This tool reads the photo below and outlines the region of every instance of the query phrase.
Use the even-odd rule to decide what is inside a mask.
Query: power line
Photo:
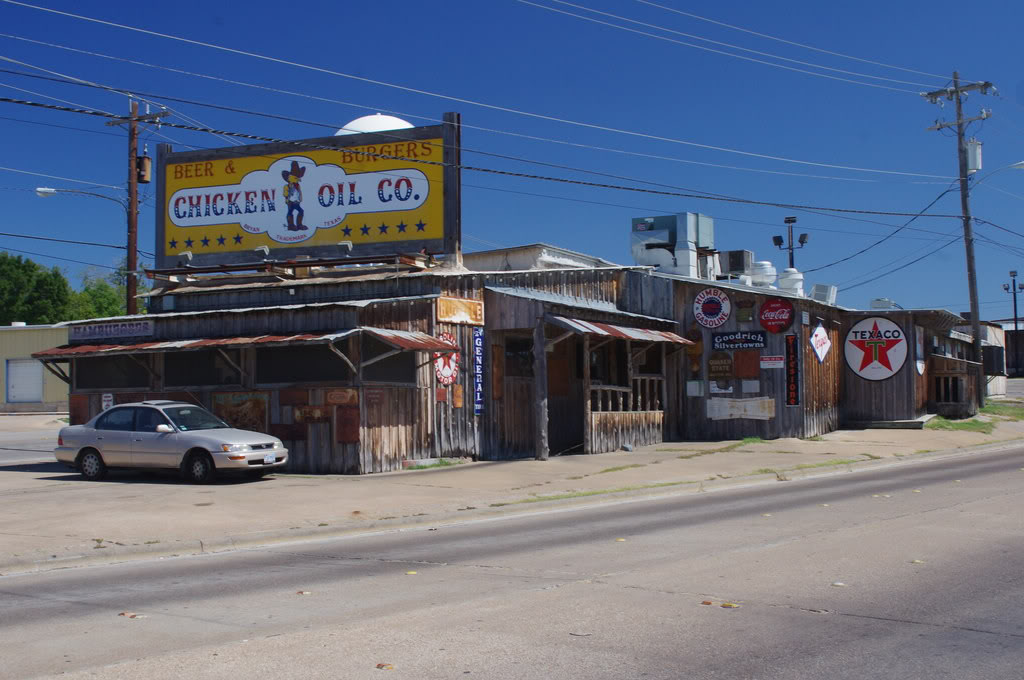
[[[952,186],[941,193],[916,215],[910,219],[904,224],[889,234],[860,250],[852,254],[834,261],[825,265],[805,270],[805,274],[828,268],[847,261],[863,254],[891,238],[904,229],[921,216],[942,198],[953,190]]]
[[[637,157],[748,172],[849,182],[874,183],[882,181],[875,179],[829,176],[721,164],[586,144],[464,124],[463,127],[498,134],[591,150],[601,151]],[[228,106],[133,90],[133,94],[173,101],[209,108],[332,129],[339,127],[337,123],[326,123]],[[0,73],[7,73],[32,78],[67,84],[89,87],[96,86],[85,83],[4,69],[0,69]],[[308,96],[297,93],[236,81],[230,83],[297,96]],[[427,120],[431,122],[441,122],[437,119],[394,111],[388,113]],[[462,152],[495,155],[490,152],[464,147]],[[375,107],[365,107],[337,100],[326,100],[373,111]],[[544,164],[533,159],[518,157],[518,161]],[[209,77],[219,81],[223,79],[197,74],[190,74],[199,77]],[[119,58],[89,53],[98,56],[115,59]],[[313,99],[323,100],[327,98],[309,96]],[[129,60],[123,60],[138,64],[142,63]],[[12,37],[1,33],[2,37]],[[56,47],[60,46],[44,43]]]
[[[855,167],[786,158],[649,134],[526,111],[396,84],[316,66],[205,42],[63,11],[34,5],[16,0],[0,0],[5,3],[121,29],[266,61],[398,90],[522,116],[596,130],[717,151],[803,165],[861,172],[872,172],[884,174],[948,179],[943,176]]]
[[[6,171],[54,179],[58,179],[64,181],[68,181],[87,185],[93,187],[116,189],[120,190],[122,187],[64,177],[6,167],[0,165],[0,171]]]
[[[705,193],[685,193],[593,182],[465,165],[459,165],[458,169],[506,176],[597,188],[687,198],[777,207],[798,210],[814,210],[859,215],[875,215],[944,218],[959,217],[954,215],[914,213],[814,206],[800,204],[752,200]],[[299,148],[331,149],[335,147],[279,139],[257,135],[198,127],[172,123],[162,123],[166,126],[202,132],[213,132],[231,135],[253,140],[292,145]],[[4,102],[107,118],[113,117],[108,114],[86,109],[77,109],[10,98],[0,97],[0,102]],[[357,155],[437,166],[447,166],[445,162],[409,158],[365,151],[356,151]],[[13,0],[0,0],[5,3]]]
[[[571,17],[652,38],[739,59],[818,77],[886,90],[914,94],[918,93],[912,90],[864,82],[775,63],[687,42],[619,25],[536,3],[529,0],[516,0],[517,2]],[[838,72],[849,73],[863,77],[880,79],[895,82],[929,87],[930,85],[896,80],[841,70],[800,61],[716,41],[631,19],[560,0],[549,0],[620,20],[725,46],[774,58]]]
[[[73,52],[219,82],[257,89],[280,94],[379,112],[436,123],[442,122],[437,118],[366,105],[230,79],[119,57],[4,33],[0,33],[0,37],[4,37]],[[567,141],[468,124],[463,124],[464,128],[513,137],[619,154],[725,169],[789,176],[857,182],[876,182],[881,180],[829,176],[745,167],[685,159]],[[328,124],[254,111],[132,90],[136,94],[223,110],[324,127],[335,128],[338,124]],[[44,78],[38,75],[0,69],[0,71],[35,78]],[[906,175],[919,176],[914,173],[902,173]],[[84,85],[73,81],[68,84]],[[67,82],[59,79],[55,82]]]
[[[0,246],[0,250],[22,254],[32,255],[37,257],[41,257],[56,260],[69,262],[91,266],[99,267],[116,271],[119,268],[101,264],[82,261],[74,259],[53,256],[35,252],[16,249]]]
[[[846,286],[842,289],[848,291],[872,283],[880,279],[902,270],[935,254],[960,240],[961,236],[956,236],[955,238],[927,253],[899,267],[890,270],[863,282],[852,285]]]
[[[801,43],[780,38],[708,18],[698,15],[662,5],[646,0],[636,0],[637,2],[678,14],[763,38],[829,55],[836,56],[860,62],[936,78],[945,81],[945,76],[888,64],[824,49]]]

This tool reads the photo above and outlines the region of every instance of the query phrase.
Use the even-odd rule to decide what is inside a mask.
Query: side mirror
[[[164,424],[160,424],[156,426],[156,433],[172,433],[174,430],[170,425]]]

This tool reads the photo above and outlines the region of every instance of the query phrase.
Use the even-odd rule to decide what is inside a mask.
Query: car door
[[[132,441],[132,464],[136,467],[174,468],[180,464],[183,452],[179,450],[179,436],[177,432],[163,433],[156,431],[158,425],[164,424],[170,426],[170,422],[158,409],[149,407],[135,407],[136,415]]]
[[[96,447],[100,452],[105,463],[109,466],[130,466],[135,413],[133,407],[116,407],[109,410],[97,420],[94,426],[96,431]]]

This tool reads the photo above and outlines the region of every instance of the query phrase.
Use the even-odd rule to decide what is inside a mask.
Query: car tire
[[[89,449],[82,454],[79,459],[78,466],[79,471],[86,480],[93,481],[98,481],[104,478],[107,473],[107,467],[100,454],[96,450]]]
[[[215,473],[215,468],[212,460],[208,454],[204,453],[195,453],[189,455],[185,460],[182,469],[186,480],[195,484],[206,484],[213,480]]]

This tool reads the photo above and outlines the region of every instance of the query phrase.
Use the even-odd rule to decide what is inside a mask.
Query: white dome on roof
[[[356,119],[347,124],[336,132],[335,136],[372,132],[377,132],[413,128],[414,126],[409,122],[393,116],[376,113],[378,114],[364,116]]]

